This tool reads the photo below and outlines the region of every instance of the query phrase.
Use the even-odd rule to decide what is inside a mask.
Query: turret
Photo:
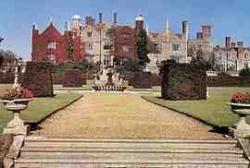
[[[78,30],[80,26],[81,17],[78,15],[74,15],[72,18],[72,29],[74,30]]]
[[[138,15],[136,18],[136,22],[135,25],[136,23],[135,28],[136,32],[138,32],[143,29],[144,29],[144,19],[142,15]]]

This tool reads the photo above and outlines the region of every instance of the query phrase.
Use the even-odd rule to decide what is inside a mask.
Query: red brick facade
[[[84,51],[85,53],[84,44],[80,41],[80,37],[74,37],[72,36],[72,32],[68,31],[64,32],[63,36],[55,27],[52,22],[46,30],[39,34],[39,31],[34,27],[33,26],[32,35],[32,60],[35,61],[48,61],[57,64],[63,63],[72,60],[79,62],[83,60],[84,58]]]
[[[114,54],[116,57],[123,58],[127,58],[131,59],[135,58],[136,54],[136,50],[135,29],[128,26],[117,26],[115,29],[115,36],[114,41],[115,47]]]

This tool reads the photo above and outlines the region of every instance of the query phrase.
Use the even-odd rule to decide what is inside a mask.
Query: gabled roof
[[[52,22],[51,22],[47,28],[40,34],[42,35],[46,35],[54,33],[57,35],[63,36],[62,35],[55,26]]]

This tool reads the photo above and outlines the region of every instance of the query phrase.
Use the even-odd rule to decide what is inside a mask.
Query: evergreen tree
[[[137,55],[139,62],[139,63],[143,68],[149,61],[149,59],[147,55],[148,54],[147,45],[147,34],[145,30],[143,29],[139,31],[136,38]]]

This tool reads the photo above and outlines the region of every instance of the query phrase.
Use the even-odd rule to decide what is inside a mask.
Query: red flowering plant
[[[250,104],[250,93],[246,92],[247,93],[240,92],[236,92],[238,93],[234,93],[231,98],[231,102],[234,103],[249,104]]]
[[[33,99],[34,95],[33,96],[33,92],[28,89],[24,88],[16,88],[12,89],[7,89],[3,91],[0,92],[0,99],[4,100],[8,100],[23,99]]]

